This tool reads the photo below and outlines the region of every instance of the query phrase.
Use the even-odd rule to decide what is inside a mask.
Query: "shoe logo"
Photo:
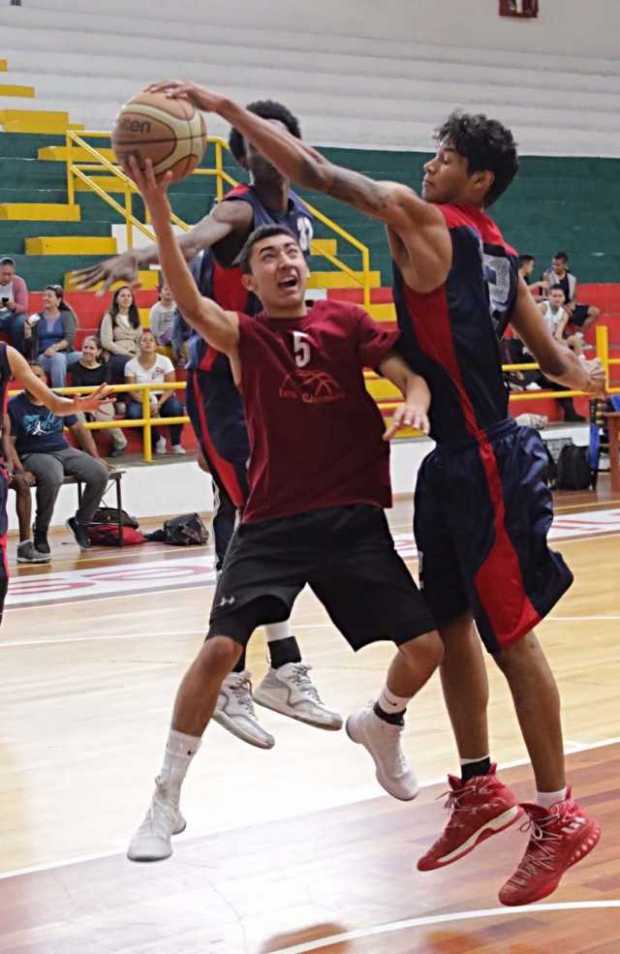
[[[218,605],[221,607],[234,604],[236,600],[235,596],[227,597],[222,596],[220,600]]]
[[[586,824],[586,820],[582,817],[578,817],[573,820],[567,825],[562,828],[562,832],[568,834],[581,828]]]

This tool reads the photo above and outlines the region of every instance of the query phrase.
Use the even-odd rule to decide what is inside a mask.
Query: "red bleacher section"
[[[579,300],[599,307],[601,311],[601,321],[609,327],[610,352],[612,356],[619,356],[620,346],[620,284],[580,284],[579,289]],[[85,335],[96,333],[101,319],[111,301],[111,293],[99,296],[92,292],[69,292],[66,297],[78,318],[79,329],[75,339],[78,349]],[[541,398],[518,401],[514,396],[511,400],[511,412],[515,415],[526,412],[546,415],[550,421],[561,420],[556,400]],[[357,289],[328,289],[327,296],[332,299],[362,304],[362,291]],[[157,299],[157,292],[153,290],[140,290],[135,293],[138,308],[150,308]],[[391,288],[383,287],[371,290],[371,303],[382,304],[393,302]],[[126,429],[129,442],[128,453],[139,453],[141,449],[141,429]],[[196,449],[192,428],[186,425],[183,430],[183,444],[189,450]],[[102,453],[106,453],[109,446],[109,439],[104,431],[93,432]],[[32,292],[30,296],[30,312],[34,313],[42,307],[41,292]],[[587,399],[575,399],[576,410],[583,414],[587,413]],[[595,345],[595,331],[592,327],[586,330],[585,336],[588,343]],[[180,368],[177,372],[178,380],[184,380],[186,374]],[[618,378],[617,371],[613,380]]]

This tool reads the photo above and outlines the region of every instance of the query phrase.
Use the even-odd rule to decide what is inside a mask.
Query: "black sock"
[[[387,713],[380,707],[378,703],[375,703],[373,709],[376,716],[387,723],[400,726],[404,725],[404,711],[393,713]]]
[[[240,673],[244,671],[246,667],[246,649],[243,647],[241,655],[238,661],[233,668],[232,672],[236,673]]]
[[[268,642],[268,648],[270,659],[271,667],[277,669],[289,663],[297,663],[301,662],[301,656],[299,647],[295,637],[291,636],[271,642]]]
[[[461,780],[464,783],[477,776],[482,776],[488,774],[491,766],[491,761],[489,756],[474,762],[470,762],[461,766]]]

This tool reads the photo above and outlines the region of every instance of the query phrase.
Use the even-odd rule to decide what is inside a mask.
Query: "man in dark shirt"
[[[80,479],[85,485],[81,503],[75,515],[67,521],[67,526],[73,534],[80,549],[88,549],[90,545],[87,528],[100,502],[108,480],[108,470],[99,457],[92,435],[74,414],[61,418],[51,411],[30,392],[26,391],[9,400],[8,409],[13,447],[11,451],[13,473],[29,472],[35,475],[37,508],[34,530],[34,547],[38,553],[50,554],[47,534],[58,492],[65,476],[71,475]],[[83,449],[79,450],[70,446],[63,433],[64,425],[70,428]],[[45,381],[45,373],[39,365],[32,364],[32,372],[41,380]]]

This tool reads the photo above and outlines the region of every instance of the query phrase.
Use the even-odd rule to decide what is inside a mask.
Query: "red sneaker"
[[[504,905],[514,906],[532,903],[542,899],[554,891],[568,868],[585,858],[599,841],[601,830],[599,824],[588,816],[572,798],[570,788],[565,800],[545,809],[532,803],[523,806],[529,817],[525,830],[533,830],[524,855],[516,871],[500,890],[499,899]]]
[[[451,787],[446,804],[452,813],[444,832],[425,855],[418,860],[417,869],[423,871],[443,867],[463,857],[484,841],[507,828],[523,815],[523,811],[512,791],[497,778],[495,763],[486,775],[476,776],[465,783],[453,776],[447,776]]]

